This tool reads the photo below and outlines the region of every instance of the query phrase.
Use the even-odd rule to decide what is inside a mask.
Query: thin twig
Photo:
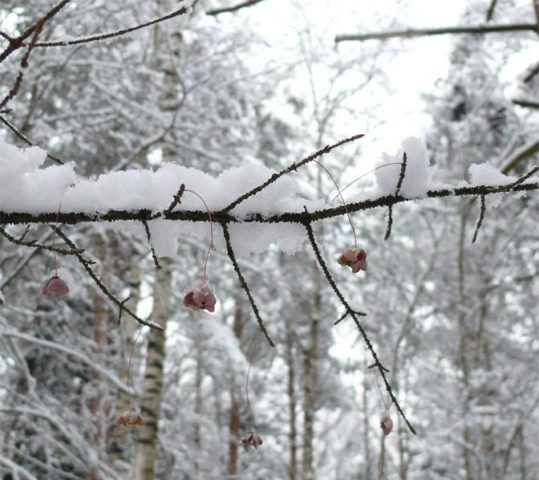
[[[128,314],[140,324],[159,330],[163,330],[163,327],[153,322],[142,319],[120,301],[104,284],[99,278],[91,266],[91,262],[81,254],[75,254],[75,256],[86,271],[98,287],[105,295],[108,298],[115,304]],[[59,237],[63,239],[66,244],[74,250],[77,250],[77,247],[72,240],[63,233],[60,228],[52,226],[53,229]]]
[[[45,22],[44,18],[37,23],[36,28],[32,36],[31,42],[21,60],[20,65],[19,71],[12,87],[5,96],[0,103],[0,111],[4,111],[5,107],[12,99],[16,97],[19,92],[24,76],[25,72],[27,71],[29,58],[32,51],[35,48],[37,40],[43,28]]]
[[[185,184],[181,184],[181,185],[177,193],[174,195],[173,200],[170,205],[165,211],[165,214],[170,214],[174,209],[177,205],[181,203],[181,198],[185,190]]]
[[[478,234],[483,222],[486,211],[486,207],[485,196],[481,194],[480,199],[480,212],[476,226],[472,241],[472,243],[475,243],[477,239]]]
[[[339,324],[342,321],[349,315],[349,311],[345,311],[339,318],[339,319],[334,322],[334,326]]]
[[[340,141],[332,145],[328,145],[298,162],[296,162],[277,173],[273,174],[269,179],[239,197],[230,204],[221,210],[221,213],[227,213],[240,204],[249,198],[259,193],[284,175],[289,173],[322,156],[343,145],[362,138],[365,134],[358,134]]]
[[[334,281],[324,260],[315,239],[312,227],[310,222],[306,221],[304,225],[307,231],[309,241],[319,264],[328,282],[341,303],[353,320],[374,360],[374,363],[380,374],[383,380],[388,393],[397,410],[405,422],[412,433],[416,434],[415,429],[408,420],[402,408],[398,402],[388,381],[386,375],[386,368],[382,365],[374,348],[366,332],[357,317],[357,313],[354,311],[346,300]]]
[[[52,18],[63,8],[73,0],[62,0],[42,17],[24,31],[19,37],[9,38],[9,44],[0,54],[0,64],[15,51],[24,46],[24,41],[34,33],[38,26],[42,26]]]
[[[513,188],[517,186],[522,184],[524,182],[529,178],[539,171],[539,165],[537,165],[524,175],[511,184],[511,188]]]
[[[35,146],[27,137],[2,115],[0,115],[0,121],[17,137],[24,142],[29,146]],[[47,158],[59,164],[64,164],[65,162],[58,158],[47,153]]]
[[[487,11],[486,17],[486,21],[488,22],[492,20],[497,3],[498,0],[491,0],[491,2]]]
[[[227,224],[223,223],[221,224],[226,245],[227,253],[237,275],[241,286],[246,293],[260,329],[266,338],[269,344],[275,348],[275,344],[269,335],[262,319],[258,308],[251,293],[248,285],[241,271],[236,259],[232,246]]]
[[[406,171],[407,163],[407,157],[406,152],[404,152],[399,176],[397,184],[395,193],[395,197],[399,197],[401,187],[404,180]],[[391,234],[392,227],[393,221],[393,204],[390,204],[388,210],[388,222],[386,232],[383,240],[388,240]]]
[[[161,269],[161,265],[160,265],[154,248],[152,244],[151,238],[151,234],[148,223],[146,219],[143,219],[142,222],[144,226],[148,242],[151,250],[152,256],[156,269]]]
[[[339,186],[336,180],[329,170],[329,169],[325,167],[322,163],[317,160],[313,161],[326,172],[336,187],[342,203],[343,208],[345,208],[346,214],[353,234],[354,240],[354,244],[356,247],[358,246],[356,233],[355,228],[350,215],[346,207],[346,203],[343,196]]]
[[[111,32],[84,37],[72,40],[40,42],[35,45],[38,47],[61,47],[85,44],[119,37],[145,28],[162,22],[184,14],[188,12],[188,7],[183,6],[170,13],[147,22],[134,26]]]
[[[63,255],[75,255],[84,253],[84,249],[64,249],[53,246],[38,243],[37,240],[25,241],[24,238],[28,230],[26,230],[20,238],[16,238],[9,234],[5,229],[0,227],[0,235],[4,236],[8,240],[12,243],[17,245],[31,248],[35,248],[39,250],[45,250],[57,253]]]
[[[508,24],[506,25],[487,25],[465,26],[455,26],[435,28],[419,29],[410,29],[360,34],[346,34],[338,35],[334,38],[336,43],[348,41],[385,40],[393,38],[415,38],[425,36],[429,36],[451,34],[476,34],[499,33],[512,33],[522,31],[529,31],[536,32],[537,28],[537,24]]]
[[[247,0],[240,3],[229,7],[225,7],[213,9],[206,12],[206,14],[211,16],[215,16],[219,15],[223,13],[230,13],[258,4],[264,0]]]

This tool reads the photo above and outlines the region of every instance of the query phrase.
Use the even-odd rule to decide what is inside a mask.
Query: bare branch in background
[[[91,265],[93,262],[86,258],[81,253],[76,253],[75,256],[79,262],[98,287],[105,295],[109,299],[120,308],[120,311],[125,311],[142,326],[146,326],[160,330],[164,330],[161,326],[153,322],[145,320],[138,316],[113,294],[98,277]],[[60,228],[52,227],[59,237],[62,238],[67,245],[74,250],[79,250],[72,240],[63,233]]]
[[[335,36],[335,42],[338,43],[348,41],[385,40],[393,38],[415,38],[425,36],[431,36],[451,34],[477,34],[498,33],[533,32],[537,32],[537,24],[508,24],[506,25],[487,25],[465,26],[454,26],[435,28],[398,30],[382,32],[376,32],[361,34],[345,34]]]
[[[14,135],[25,143],[29,146],[34,146],[34,143],[32,142],[10,122],[4,117],[5,116],[0,115],[0,120]],[[48,158],[58,164],[64,164],[65,162],[58,158],[54,156],[47,153],[47,158]]]
[[[72,0],[62,0],[45,15],[28,28],[18,37],[10,37],[5,34],[1,35],[9,41],[8,46],[0,54],[0,64],[15,51],[24,46],[24,41],[32,35],[40,24],[42,26],[52,18],[64,7]]]
[[[230,13],[235,12],[248,7],[255,5],[265,0],[248,0],[237,4],[227,7],[218,8],[210,10],[206,13],[211,16],[216,16],[225,13]]]
[[[491,2],[487,11],[486,17],[486,21],[488,22],[491,21],[494,15],[495,9],[497,5],[497,0],[491,0]]]
[[[36,44],[36,47],[60,47],[76,45],[86,44],[98,41],[107,40],[119,37],[146,28],[187,13],[188,11],[187,7],[183,6],[170,13],[147,22],[123,29],[111,32],[84,37],[72,40],[40,42]]]
[[[518,106],[525,108],[535,109],[539,109],[539,102],[535,101],[528,100],[514,99],[513,98],[512,103]]]

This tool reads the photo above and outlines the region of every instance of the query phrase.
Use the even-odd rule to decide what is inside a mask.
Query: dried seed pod
[[[143,420],[141,416],[136,411],[132,410],[128,410],[119,415],[116,421],[116,424],[130,427],[134,427],[139,426],[143,424]]]
[[[246,450],[250,448],[251,446],[255,448],[256,449],[263,444],[263,440],[262,439],[259,435],[252,431],[251,431],[247,433],[247,434],[242,440],[243,445]]]
[[[385,413],[381,416],[380,425],[384,435],[386,436],[390,434],[392,430],[393,426],[393,422],[389,414]]]
[[[359,248],[359,247],[354,246],[346,248],[338,259],[338,264],[351,267],[353,273],[357,273],[361,270],[367,271],[367,262],[366,258],[367,256],[365,250]]]
[[[184,297],[183,301],[184,305],[194,310],[199,310],[203,309],[213,313],[215,309],[215,305],[217,300],[210,286],[204,283],[187,291]]]
[[[47,296],[51,297],[66,296],[69,292],[69,288],[66,282],[57,275],[54,275],[48,279],[43,286],[42,293]]]

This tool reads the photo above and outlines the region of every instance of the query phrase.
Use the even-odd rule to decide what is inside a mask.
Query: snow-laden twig
[[[279,223],[293,223],[302,224],[306,221],[317,221],[346,215],[347,211],[351,213],[379,207],[388,207],[393,204],[423,200],[427,198],[439,198],[490,195],[500,193],[527,192],[539,190],[539,182],[525,182],[514,186],[510,184],[496,185],[477,185],[429,190],[424,199],[414,199],[406,198],[400,195],[384,195],[361,201],[348,203],[344,206],[326,208],[307,213],[302,211],[282,212],[269,215],[264,215],[256,211],[240,216],[233,215],[222,210],[210,212],[215,223],[264,223],[268,224]],[[179,221],[208,222],[208,212],[204,210],[176,210],[172,212],[163,211],[155,214],[149,209],[138,209],[136,210],[111,210],[100,213],[74,212],[54,212],[40,213],[0,211],[0,224],[23,224],[46,223],[72,224],[121,221],[128,220],[138,221],[159,219]]]
[[[237,206],[249,198],[259,193],[283,176],[292,172],[312,161],[320,157],[345,144],[358,140],[364,136],[364,134],[358,134],[342,140],[332,145],[328,145],[298,162],[295,162],[277,173],[273,174],[269,179],[239,197],[227,206],[221,210],[221,213],[225,214],[229,212]]]

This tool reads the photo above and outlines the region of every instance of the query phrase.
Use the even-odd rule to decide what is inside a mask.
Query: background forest
[[[381,359],[394,393],[418,434],[414,436],[390,402],[371,356],[349,315],[337,323],[343,310],[304,239],[274,228],[282,243],[262,249],[236,231],[237,262],[277,347],[272,348],[260,332],[249,302],[222,243],[212,253],[206,274],[219,301],[215,313],[193,312],[183,306],[185,291],[199,278],[208,245],[208,223],[190,227],[179,243],[156,237],[170,256],[156,261],[142,227],[95,222],[61,227],[74,245],[65,245],[49,224],[2,225],[0,236],[0,480],[115,479],[238,479],[315,480],[401,479],[531,480],[539,478],[539,355],[539,205],[537,192],[408,201],[393,208],[391,238],[384,240],[388,219],[387,207],[351,213],[360,246],[368,253],[368,271],[354,275],[335,261],[354,238],[345,216],[313,223],[316,237],[336,283],[355,308],[368,314],[359,318]],[[394,153],[404,138],[418,135],[427,147],[434,183],[460,185],[471,180],[469,167],[487,162],[517,180],[539,164],[539,2],[530,0],[476,0],[464,2],[280,0],[236,1],[118,0],[71,1],[43,27],[38,42],[73,39],[138,25],[188,5],[186,12],[126,35],[87,44],[33,49],[19,89],[0,110],[0,133],[5,141],[22,148],[34,143],[50,153],[46,163],[73,162],[80,177],[162,166],[167,161],[214,175],[244,163],[280,170],[327,145],[362,132],[367,136],[339,149],[291,174],[305,200],[339,206],[338,190],[324,169],[328,169],[342,189],[346,202],[361,199],[376,180],[372,172],[383,151]],[[51,0],[1,0],[0,7],[0,51],[59,3]],[[54,249],[79,246],[99,278],[137,315],[163,327],[163,331],[141,326],[98,289],[77,255],[61,255]],[[0,62],[0,99],[10,96],[27,49],[22,48]],[[69,285],[70,295],[54,300],[41,294],[44,282],[58,264]],[[134,429],[117,423],[118,416],[133,408],[145,422]],[[243,449],[242,440],[251,429],[264,440],[258,448]],[[379,427],[382,413],[388,409],[395,426],[386,438]],[[0,185],[6,186],[11,170],[1,167]],[[118,197],[133,194],[118,184]]]

